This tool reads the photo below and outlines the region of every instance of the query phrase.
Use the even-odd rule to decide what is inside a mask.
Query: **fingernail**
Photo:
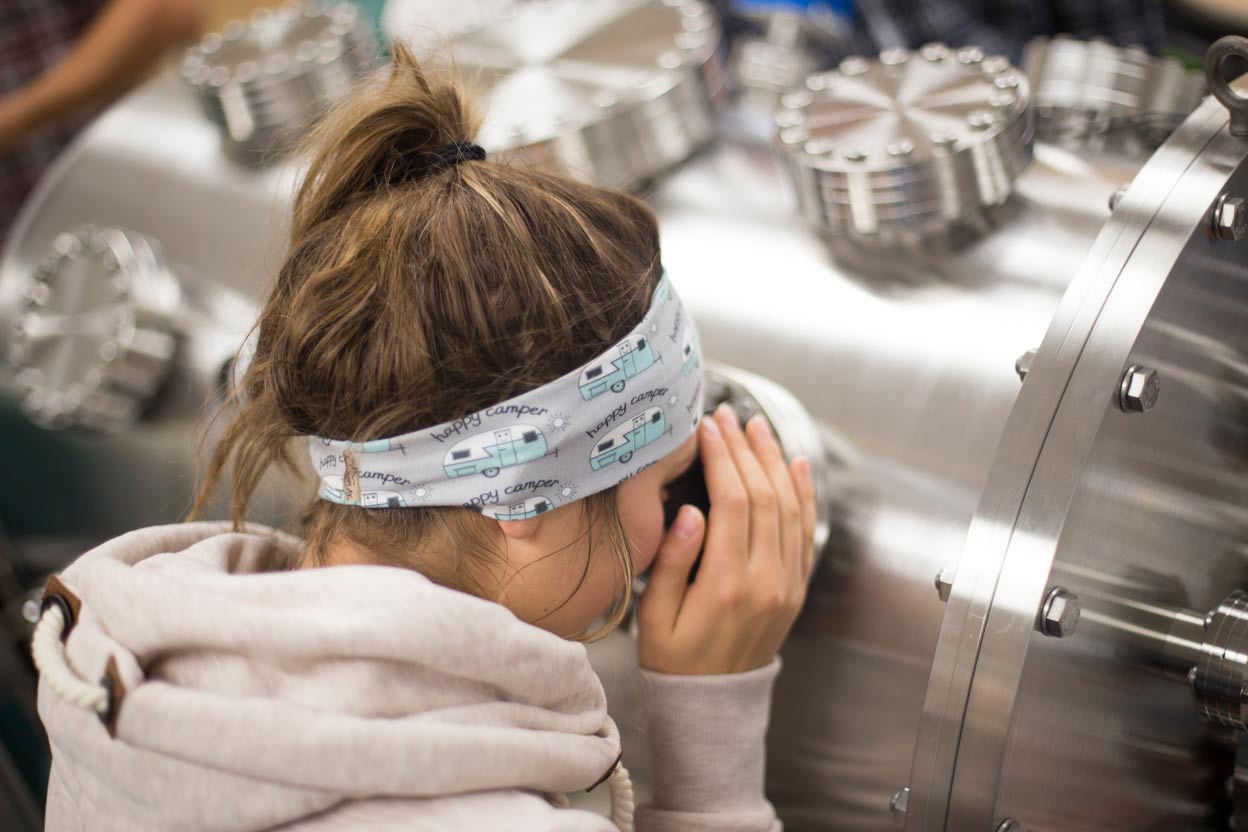
[[[760,431],[763,436],[769,438],[774,437],[768,420],[761,414],[757,414],[751,418],[750,421],[757,424],[756,430]]]
[[[812,472],[809,459],[804,457],[799,457],[796,461],[800,473],[808,479],[812,477]]]
[[[735,412],[731,406],[726,402],[719,405],[716,409],[715,413],[717,417],[727,417],[735,420],[736,416]]]
[[[696,531],[697,523],[694,515],[694,511],[691,507],[686,505],[681,507],[673,524],[672,531],[677,538],[684,540],[690,539]]]
[[[717,438],[721,435],[719,429],[713,418],[711,419],[703,419],[701,423],[702,429],[707,436],[713,438]]]

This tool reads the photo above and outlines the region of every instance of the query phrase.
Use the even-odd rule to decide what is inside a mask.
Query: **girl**
[[[137,531],[97,548],[51,581],[34,647],[42,672],[40,707],[54,751],[46,821],[50,830],[474,829],[605,830],[632,826],[632,805],[617,736],[583,644],[615,628],[629,605],[633,575],[652,569],[638,612],[638,650],[649,693],[655,796],[635,818],[639,830],[776,830],[780,826],[763,795],[763,744],[777,652],[801,605],[812,558],[814,499],[808,462],[785,462],[763,419],[742,427],[726,407],[703,420],[701,374],[680,352],[695,340],[674,288],[661,272],[656,219],[633,197],[484,160],[465,106],[451,85],[426,77],[406,50],[397,47],[391,72],[316,130],[308,172],[294,204],[291,247],[261,314],[254,356],[241,381],[239,408],[213,453],[196,511],[229,479],[233,524],[196,523]],[[319,498],[303,514],[303,540],[244,523],[261,476],[275,464],[307,469],[319,477]],[[664,487],[691,464],[700,454],[713,504],[708,518],[688,505],[663,529]],[[614,821],[560,806],[560,795],[610,779]]]

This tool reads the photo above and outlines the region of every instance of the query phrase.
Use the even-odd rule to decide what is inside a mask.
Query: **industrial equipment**
[[[479,18],[446,35],[458,62],[494,79],[481,143],[525,163],[547,165],[611,185],[641,186],[660,218],[665,265],[698,323],[704,355],[739,369],[730,396],[751,396],[750,373],[789,389],[819,425],[821,479],[830,498],[826,541],[804,613],[786,647],[769,736],[769,794],[789,830],[1004,832],[1229,828],[1244,787],[1234,774],[1244,711],[1248,500],[1248,78],[1228,84],[1223,64],[1248,54],[1248,41],[1222,41],[1210,55],[1207,98],[1154,153],[1148,142],[1069,142],[1032,129],[1051,82],[972,48],[937,45],[852,59],[785,94],[774,143],[742,130],[725,109],[718,22],[697,0],[550,2]],[[67,152],[28,203],[0,260],[0,323],[13,340],[12,368],[0,377],[0,426],[6,447],[0,518],[22,575],[51,572],[94,543],[137,526],[179,520],[189,504],[199,437],[282,252],[297,159],[243,165],[178,72],[157,77],[107,111]],[[607,661],[602,672],[637,780],[645,778],[638,702],[626,665]],[[529,109],[508,92],[531,83],[571,92]],[[888,124],[902,82],[922,93],[904,101],[914,135]],[[87,402],[96,380],[124,402],[101,417]],[[569,38],[527,37],[555,6]],[[284,522],[292,503],[273,498],[259,519]],[[134,280],[163,288],[133,299]],[[629,653],[625,636],[596,649]],[[1196,105],[1180,95],[1165,110]]]

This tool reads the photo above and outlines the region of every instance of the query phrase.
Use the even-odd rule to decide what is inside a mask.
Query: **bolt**
[[[1248,206],[1243,198],[1231,196],[1223,194],[1219,199],[1215,206],[1213,214],[1213,235],[1219,239],[1230,241],[1238,241],[1244,238],[1248,231]]]
[[[956,566],[950,564],[940,571],[935,578],[935,586],[941,601],[946,603],[949,599],[953,583],[956,575]]]
[[[1015,370],[1022,382],[1029,373],[1037,353],[1037,349],[1032,348],[1026,351],[1016,359],[1015,366]]]
[[[1186,678],[1189,685],[1194,689],[1196,686],[1198,675],[1198,666],[1194,666],[1187,672]]]
[[[1109,197],[1108,206],[1111,211],[1114,211],[1125,195],[1128,186],[1124,185],[1118,189]]]
[[[864,57],[855,55],[846,58],[839,64],[839,70],[842,75],[851,77],[860,76],[866,73],[871,64]]]
[[[968,125],[976,130],[985,130],[994,125],[995,118],[991,112],[980,110],[970,112],[966,119]]]
[[[1026,832],[1023,826],[1019,823],[1011,818],[1007,818],[998,826],[995,832]]]
[[[1156,370],[1140,365],[1132,365],[1125,371],[1120,384],[1118,400],[1120,409],[1128,413],[1143,413],[1151,409],[1158,401],[1160,389],[1160,379]]]
[[[1080,616],[1080,603],[1077,597],[1063,588],[1057,587],[1050,591],[1044,603],[1042,614],[1042,631],[1045,635],[1061,638],[1065,638],[1073,633]]]
[[[885,149],[888,155],[895,158],[900,158],[912,155],[915,149],[914,143],[908,139],[901,139],[900,141],[889,143]]]
[[[903,826],[906,818],[909,791],[909,787],[904,787],[894,794],[890,800],[890,809],[895,823],[899,826]]]

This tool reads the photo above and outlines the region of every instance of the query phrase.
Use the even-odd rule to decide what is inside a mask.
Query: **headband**
[[[527,519],[620,483],[667,455],[694,433],[704,407],[698,334],[665,274],[653,294],[649,310],[629,335],[581,367],[545,385],[455,420],[406,434],[360,443],[309,436],[310,458],[320,478],[319,497],[336,503],[374,508],[426,506],[464,506],[503,520]]]

